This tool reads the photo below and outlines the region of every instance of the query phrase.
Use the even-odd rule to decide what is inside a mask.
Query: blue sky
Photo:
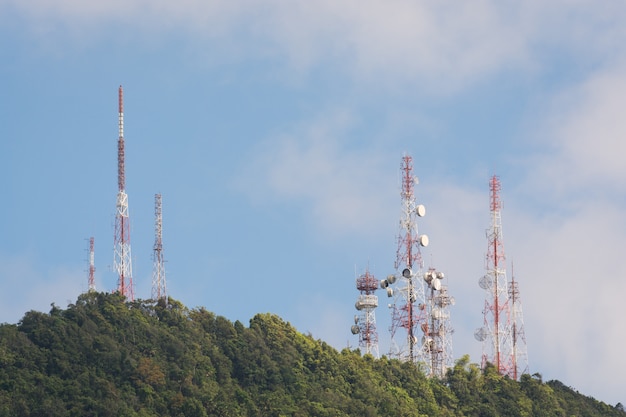
[[[112,291],[117,281],[111,268],[116,191],[117,87],[125,86],[126,189],[129,197],[135,295],[150,297],[154,232],[154,193],[163,195],[163,239],[169,294],[190,307],[202,306],[230,319],[246,323],[257,312],[275,312],[300,330],[342,348],[359,342],[350,332],[356,298],[355,277],[367,268],[381,279],[393,270],[400,212],[399,167],[404,152],[414,157],[418,199],[428,210],[418,227],[431,238],[424,255],[427,264],[444,272],[457,303],[452,312],[455,357],[467,353],[479,363],[482,346],[471,335],[481,324],[484,295],[477,282],[484,273],[485,231],[489,226],[488,177],[498,173],[502,183],[504,247],[521,289],[530,369],[611,404],[626,400],[625,324],[626,265],[621,261],[626,243],[626,166],[624,162],[626,125],[626,4],[609,1],[527,1],[522,3],[485,0],[460,5],[455,1],[216,1],[117,0],[97,3],[74,0],[0,0],[0,169],[3,203],[0,207],[0,322],[16,323],[28,309],[48,311],[52,302],[64,306],[87,288],[88,237],[94,236],[97,288]],[[389,311],[381,306],[376,313],[382,353],[388,350]]]

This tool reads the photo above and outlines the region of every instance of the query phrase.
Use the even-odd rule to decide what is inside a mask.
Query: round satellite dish
[[[387,282],[388,280],[389,284],[392,284],[396,282],[396,276],[392,274],[387,277]]]
[[[439,291],[441,288],[441,281],[436,279],[431,282],[431,284],[433,289],[437,291]]]
[[[440,272],[437,272],[436,275],[437,279],[443,279],[444,277],[444,273]]]
[[[402,272],[402,276],[405,278],[411,278],[412,274],[413,276],[411,269],[407,268],[405,268]]]
[[[358,325],[353,325],[351,328],[351,330],[352,334],[356,334],[355,335],[359,333],[360,331],[360,329]]]
[[[419,238],[419,244],[423,247],[427,247],[429,243],[429,239],[427,235],[421,235]]]
[[[481,288],[486,290],[491,288],[493,284],[493,278],[489,275],[485,275],[479,279],[479,285]]]
[[[424,275],[424,279],[427,283],[431,284],[430,283],[433,279],[433,275],[432,271],[427,271]]]
[[[383,289],[387,288],[389,284],[390,283],[386,280],[381,280],[380,283],[380,288]]]
[[[482,341],[486,340],[488,334],[487,330],[483,327],[481,327],[474,332],[474,336],[477,341]]]
[[[388,297],[392,297],[393,295],[393,289],[389,287],[388,289],[387,287],[387,295]]]
[[[421,217],[425,216],[426,212],[425,206],[420,204],[416,207],[415,211],[418,216]]]
[[[358,300],[355,304],[355,308],[360,311],[361,310],[363,306],[361,302],[359,301]]]

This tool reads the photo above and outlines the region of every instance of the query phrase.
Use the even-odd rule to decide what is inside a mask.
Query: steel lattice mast
[[[513,365],[512,360],[513,356],[509,292],[507,286],[505,256],[503,244],[501,218],[501,205],[500,194],[501,186],[498,177],[494,175],[490,181],[490,202],[491,226],[486,232],[488,246],[486,258],[486,273],[479,281],[479,285],[487,292],[483,312],[483,326],[475,332],[476,339],[483,342],[482,365],[484,369],[487,362],[492,363],[500,374],[513,377]]]
[[[513,266],[511,266],[512,272],[512,278],[509,284],[509,297],[511,308],[511,317],[512,359],[512,372],[511,377],[517,380],[523,374],[528,372],[528,361],[526,341],[524,327],[522,305],[518,283],[515,279],[513,271]]]
[[[452,339],[453,329],[451,325],[449,307],[455,304],[454,297],[450,296],[447,285],[443,285],[444,273],[437,271],[433,268],[429,268],[424,275],[424,280],[427,285],[426,296],[427,302],[426,306],[427,314],[427,321],[421,324],[421,329],[424,334],[425,340],[423,344],[428,361],[426,370],[428,376],[440,378],[445,377],[448,368],[453,365]]]
[[[153,265],[152,288],[152,299],[154,300],[165,299],[167,295],[166,292],[166,283],[164,263],[162,239],[162,198],[161,194],[155,194],[155,241],[153,249]]]
[[[89,264],[88,287],[88,291],[96,291],[95,280],[95,265],[94,260],[95,262],[94,249],[94,237],[90,237],[89,258]]]
[[[374,311],[378,304],[378,297],[374,294],[378,287],[378,282],[376,278],[367,271],[356,279],[356,286],[360,293],[354,307],[361,313],[355,316],[355,324],[351,327],[352,334],[359,334],[359,346],[364,349],[364,354],[371,354],[378,359],[379,355],[378,344],[378,336]]]
[[[423,205],[417,205],[414,193],[414,186],[418,181],[413,175],[413,161],[411,156],[405,155],[402,160],[401,167],[401,186],[402,208],[397,254],[394,268],[397,273],[380,282],[381,288],[387,288],[387,295],[395,300],[390,305],[392,318],[391,331],[391,345],[389,355],[410,362],[428,364],[428,359],[424,356],[425,350],[418,336],[418,330],[426,318],[423,273],[423,262],[419,246],[428,246],[428,236],[418,234],[417,217],[425,216],[425,209]],[[406,331],[405,337],[399,337],[398,331]],[[388,286],[398,281],[395,290]]]
[[[134,300],[134,293],[132,275],[132,271],[130,239],[130,226],[128,204],[128,198],[125,189],[125,148],[123,129],[123,90],[121,85],[118,91],[119,115],[118,162],[118,190],[116,206],[114,248],[114,267],[118,277],[117,291],[131,301]]]

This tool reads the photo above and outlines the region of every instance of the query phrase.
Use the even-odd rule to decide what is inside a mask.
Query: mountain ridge
[[[266,313],[254,315],[247,327],[238,321],[232,322],[201,307],[190,309],[174,299],[127,301],[118,294],[90,292],[81,295],[64,310],[53,304],[49,313],[30,311],[16,324],[0,324],[0,416],[193,416],[369,416],[386,415],[409,416],[626,416],[621,404],[611,406],[579,393],[556,380],[543,382],[539,374],[523,375],[519,382],[499,375],[491,365],[482,370],[465,355],[458,360],[443,379],[428,379],[415,365],[384,357],[377,359],[348,348],[338,351],[325,342],[303,334],[276,315]]]

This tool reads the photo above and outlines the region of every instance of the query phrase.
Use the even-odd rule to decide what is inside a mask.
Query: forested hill
[[[302,334],[276,316],[262,313],[251,319],[248,328],[239,322],[233,323],[204,309],[188,309],[172,299],[169,306],[140,301],[126,302],[117,294],[89,293],[81,296],[65,310],[53,306],[49,313],[29,311],[18,324],[0,324],[0,416],[283,416],[626,416],[621,406],[613,407],[577,393],[557,381],[542,382],[539,375],[526,375],[518,382],[500,376],[490,367],[483,373],[465,357],[460,359],[444,381],[427,379],[414,365],[384,358],[377,360],[346,349],[339,352],[327,344]]]

